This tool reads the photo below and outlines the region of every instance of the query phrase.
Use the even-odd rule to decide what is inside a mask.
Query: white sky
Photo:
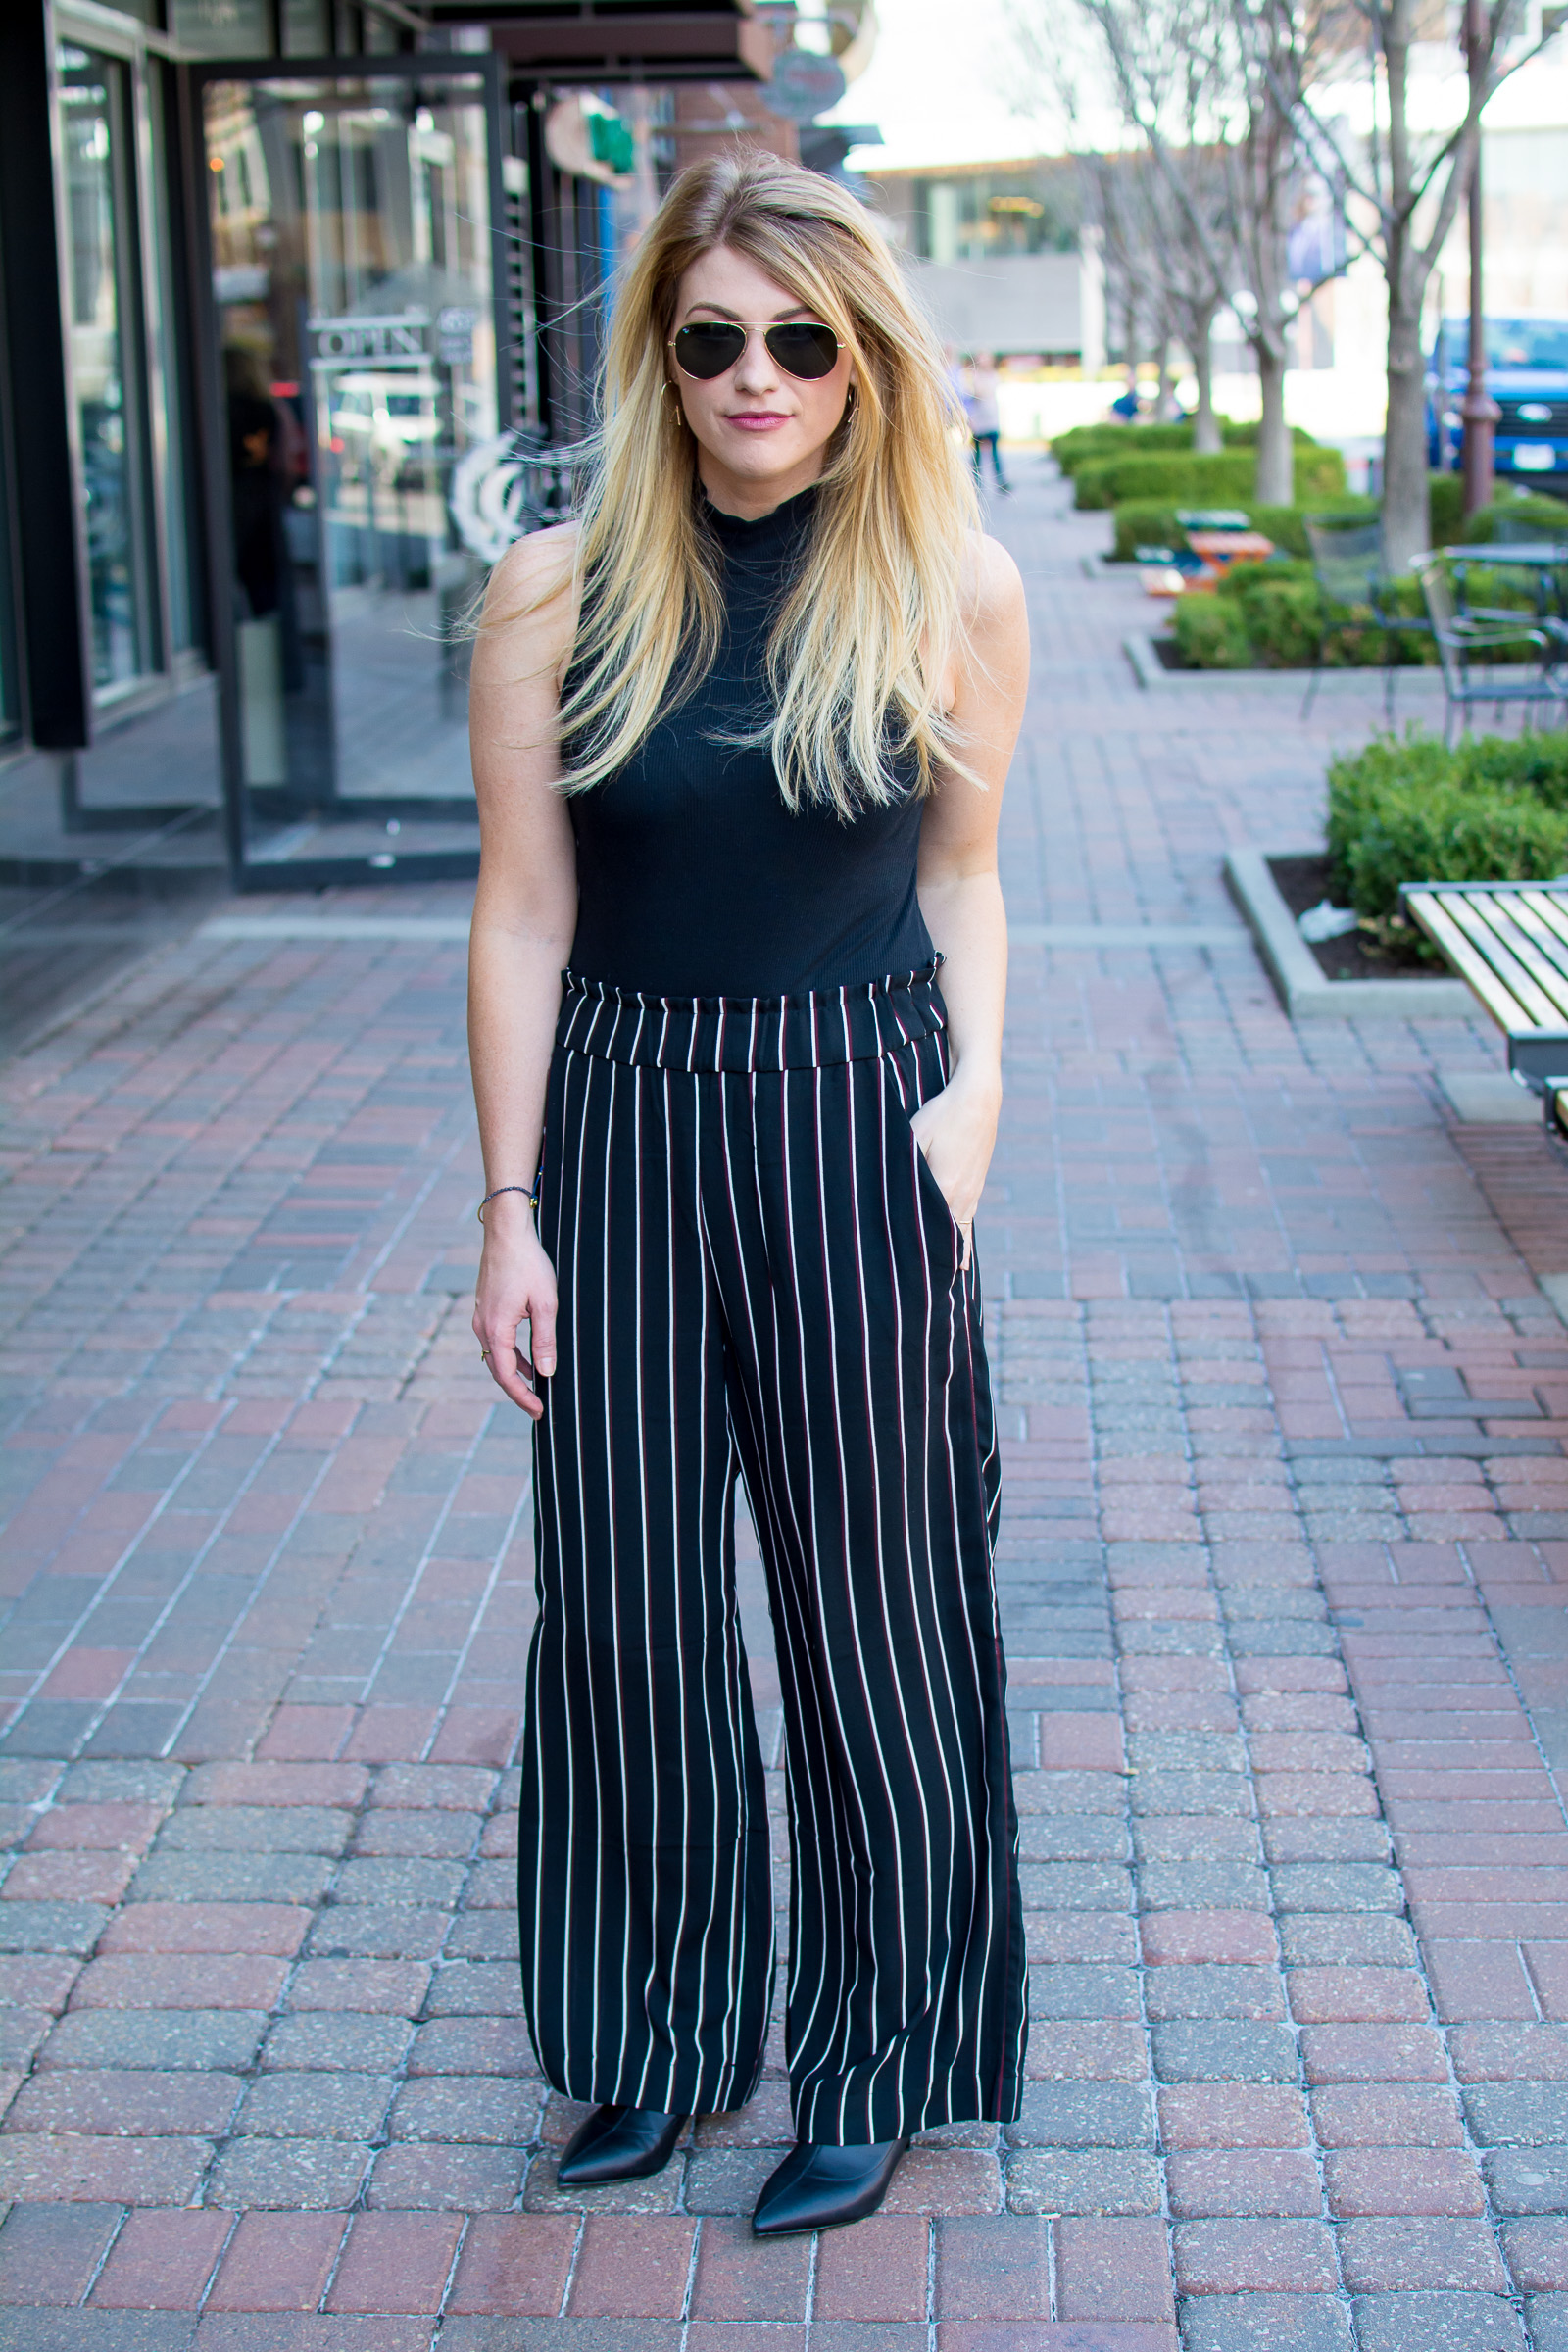
[[[851,150],[851,168],[909,168],[1015,159],[1061,149],[1048,122],[1030,120],[1010,110],[1004,92],[1017,74],[1009,66],[1004,0],[876,0],[881,31],[870,66],[824,121],[878,125],[886,146]],[[1059,0],[1036,0],[1037,5],[1059,5]]]
[[[1019,69],[1008,38],[1007,7],[1040,11],[1042,22],[1065,33],[1072,18],[1062,0],[877,0],[881,33],[870,66],[824,121],[878,125],[886,145],[851,150],[851,167],[910,169],[1015,159],[1064,151],[1063,129],[1049,111],[1032,115],[1009,106],[1008,93],[1019,93]],[[1568,34],[1563,35],[1534,64],[1503,87],[1488,111],[1491,127],[1568,123]],[[1463,86],[1456,76],[1448,87],[1441,74],[1416,93],[1417,108],[1446,122]],[[1347,93],[1350,116],[1365,103],[1364,92]],[[1116,138],[1107,117],[1104,133],[1106,145]]]

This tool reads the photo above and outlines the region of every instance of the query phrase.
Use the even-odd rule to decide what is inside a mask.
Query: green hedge
[[[1466,543],[1484,543],[1494,539],[1499,512],[1539,532],[1544,538],[1568,537],[1568,503],[1541,494],[1519,493],[1511,497],[1503,496],[1494,505],[1483,510],[1464,524],[1458,536]],[[1450,538],[1446,544],[1456,543]]]
[[[1075,476],[1075,505],[1080,511],[1112,508],[1129,501],[1159,499],[1173,507],[1237,506],[1255,497],[1256,462],[1254,454],[1239,449],[1207,457],[1178,452],[1099,457],[1080,466]],[[1296,448],[1294,475],[1295,501],[1299,504],[1346,495],[1345,460],[1338,450],[1313,446]]]
[[[1398,885],[1421,880],[1547,880],[1568,868],[1568,733],[1470,738],[1451,751],[1433,736],[1412,728],[1402,738],[1379,737],[1358,754],[1340,758],[1329,766],[1328,847],[1336,871],[1336,898],[1344,895],[1362,916],[1387,919],[1399,913]]]
[[[1049,445],[1061,472],[1071,477],[1086,461],[1125,454],[1155,454],[1193,451],[1195,428],[1191,421],[1161,424],[1098,423],[1074,428],[1056,438]],[[1242,424],[1222,416],[1216,418],[1225,449],[1255,448],[1260,428],[1256,422]],[[1316,447],[1312,436],[1297,426],[1292,435],[1298,447]]]
[[[1196,668],[1307,669],[1317,663],[1320,644],[1325,667],[1381,666],[1386,657],[1386,633],[1366,608],[1343,607],[1332,610],[1332,627],[1324,634],[1326,608],[1307,563],[1276,561],[1237,567],[1210,593],[1181,598],[1173,609],[1173,631],[1185,663]],[[1421,631],[1396,635],[1392,652],[1396,664],[1428,665],[1437,660],[1432,640]],[[1420,618],[1422,605],[1418,583],[1410,577],[1391,583],[1391,601],[1396,610]]]
[[[1181,598],[1173,609],[1173,632],[1186,663],[1199,668],[1301,668],[1316,665],[1320,643],[1324,667],[1379,666],[1390,657],[1395,666],[1434,666],[1438,659],[1434,639],[1423,629],[1393,633],[1392,644],[1367,606],[1326,604],[1316,584],[1309,563],[1275,558],[1261,564],[1242,564],[1220,579],[1212,593]],[[1476,564],[1468,571],[1467,598],[1473,608],[1518,612],[1523,622],[1535,622],[1533,584],[1518,572]],[[1385,608],[1419,622],[1425,615],[1424,597],[1413,574],[1389,581],[1383,599]],[[1490,659],[1503,664],[1535,662],[1539,651],[1522,635],[1516,644],[1495,648]],[[1223,618],[1204,617],[1205,609],[1224,608]]]
[[[1185,536],[1176,520],[1176,509],[1193,504],[1231,504],[1247,512],[1251,525],[1268,536],[1283,553],[1304,559],[1309,554],[1303,526],[1305,515],[1316,512],[1374,519],[1380,511],[1376,500],[1314,490],[1302,495],[1299,452],[1297,482],[1298,504],[1289,507],[1262,506],[1249,495],[1224,500],[1174,495],[1141,495],[1114,502],[1112,561],[1132,562],[1136,546],[1150,544],[1185,548]],[[1435,474],[1429,477],[1431,546],[1489,542],[1494,535],[1497,513],[1502,511],[1548,536],[1568,536],[1568,504],[1543,495],[1519,494],[1487,509],[1466,523],[1462,514],[1462,483],[1456,474]],[[1484,599],[1472,592],[1471,602],[1496,602],[1491,595]],[[1319,451],[1309,462],[1334,454]]]
[[[1322,497],[1308,497],[1301,505],[1290,507],[1265,506],[1248,496],[1232,502],[1248,514],[1251,526],[1267,535],[1282,552],[1304,560],[1308,554],[1303,521],[1307,514],[1320,513],[1375,518],[1378,513],[1377,501],[1330,494]],[[1186,499],[1154,498],[1118,503],[1113,512],[1114,539],[1112,561],[1131,562],[1139,545],[1154,545],[1185,550],[1187,537],[1176,519],[1177,508],[1191,503]]]

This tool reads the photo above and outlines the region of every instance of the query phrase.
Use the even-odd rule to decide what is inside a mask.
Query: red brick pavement
[[[578,2114],[540,2081],[521,2028],[512,1903],[518,1700],[531,1610],[525,1435],[482,1378],[466,1322],[478,1173],[466,1090],[460,948],[195,940],[158,956],[2,1073],[0,1309],[1,1713],[0,2055],[0,2340],[85,2352],[614,2351],[783,2352],[1563,2352],[1568,2345],[1568,1336],[1535,1278],[1568,1268],[1566,1173],[1534,1134],[1453,1127],[1435,1074],[1497,1066],[1479,1023],[1288,1024],[1220,887],[1224,845],[1311,839],[1326,750],[1376,723],[1375,695],[1320,698],[1315,727],[1233,683],[1170,703],[1130,690],[1115,638],[1143,617],[1134,592],[1079,569],[1102,525],[1026,488],[1005,514],[1036,612],[1035,702],[1004,815],[1004,876],[1016,928],[1006,1115],[983,1233],[1008,1488],[999,1570],[1009,1655],[1034,2024],[1021,2120],[922,2134],[875,2222],[818,2243],[757,2244],[744,2217],[790,2132],[778,2035],[751,2109],[697,2121],[658,2180],[567,2199],[553,2167]],[[768,1756],[777,1769],[777,1688],[763,1623],[752,1644]],[[452,912],[457,892],[398,900],[398,907]]]

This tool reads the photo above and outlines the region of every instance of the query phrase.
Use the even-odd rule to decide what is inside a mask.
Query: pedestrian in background
[[[760,2080],[774,1976],[768,1819],[734,1584],[733,1506],[743,1477],[766,1573],[785,1717],[792,1876],[785,2044],[798,2143],[764,2187],[754,2222],[765,2235],[847,2223],[876,2209],[911,2132],[1017,2116],[1025,2027],[1025,1965],[994,1569],[999,1466],[971,1229],[1000,1112],[1006,927],[995,861],[1001,795],[1021,713],[1028,647],[1016,567],[981,533],[939,351],[872,214],[826,177],[756,153],[696,164],[670,188],[621,285],[606,357],[602,435],[580,520],[523,539],[496,569],[473,655],[473,752],[484,846],[470,950],[470,1043],[487,1190],[474,1327],[495,1381],[534,1420],[538,1620],[528,1667],[519,1837],[520,1961],[529,2033],[551,2083],[593,2108],[559,2166],[564,2189],[653,2174],[670,2159],[687,2114],[742,2107]]]
[[[969,369],[967,412],[971,436],[974,474],[977,485],[982,479],[982,452],[988,450],[996,488],[1003,496],[1010,493],[1010,484],[1004,479],[1000,459],[1000,375],[994,356],[982,353],[974,359]]]

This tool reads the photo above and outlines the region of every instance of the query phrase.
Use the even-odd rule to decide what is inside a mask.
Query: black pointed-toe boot
[[[898,2164],[908,2144],[906,2137],[850,2147],[801,2140],[765,2183],[754,2215],[754,2231],[767,2237],[817,2230],[847,2225],[868,2217],[880,2207]]]
[[[564,2188],[587,2187],[647,2177],[662,2170],[672,2155],[685,2120],[684,2115],[604,2104],[594,2110],[572,2137],[558,2167],[557,2183]]]

